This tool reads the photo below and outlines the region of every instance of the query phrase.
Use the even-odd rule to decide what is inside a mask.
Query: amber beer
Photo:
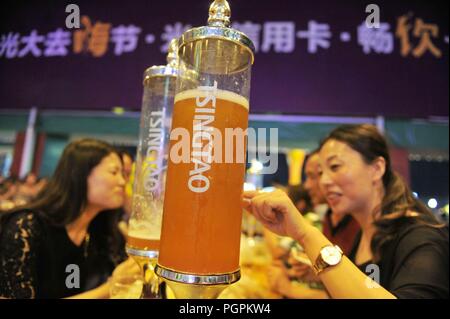
[[[158,263],[163,267],[179,272],[198,274],[220,274],[236,272],[239,268],[240,234],[242,215],[241,199],[245,172],[245,142],[241,149],[233,150],[235,152],[244,152],[243,160],[227,162],[225,160],[225,142],[213,144],[222,148],[222,161],[204,162],[208,155],[195,158],[195,144],[199,142],[198,136],[203,138],[203,150],[208,150],[208,132],[217,128],[225,141],[226,135],[225,128],[237,128],[246,131],[248,124],[248,100],[236,93],[217,89],[217,82],[213,88],[185,91],[176,95],[173,115],[172,132],[177,128],[187,128],[191,140],[190,161],[175,163],[171,155],[169,162],[166,185],[160,254]],[[195,125],[195,118],[203,118],[202,125]],[[170,149],[176,144],[178,140],[171,140]]]
[[[139,250],[154,251],[158,251],[159,249],[160,242],[159,240],[155,240],[143,238],[128,236],[127,237],[127,245],[131,248]]]
[[[160,241],[160,227],[157,226],[161,223],[150,223],[147,221],[137,221],[131,218],[129,224],[129,229],[127,237],[127,246],[133,249],[149,251],[159,251]]]

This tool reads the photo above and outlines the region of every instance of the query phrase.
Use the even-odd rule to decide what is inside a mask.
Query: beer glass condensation
[[[248,124],[251,67],[254,57],[254,47],[250,39],[244,34],[229,27],[229,13],[222,5],[227,1],[215,1],[210,8],[209,26],[190,29],[181,36],[179,46],[180,70],[186,70],[196,74],[196,82],[188,81],[178,77],[171,133],[170,154],[167,176],[161,239],[161,249],[156,272],[163,278],[182,283],[209,284],[228,284],[240,279],[239,259],[242,213],[241,202],[245,171],[245,134]],[[188,144],[183,138],[183,132],[189,137]]]

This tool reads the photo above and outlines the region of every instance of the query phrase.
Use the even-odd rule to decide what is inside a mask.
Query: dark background
[[[333,35],[329,49],[319,48],[316,54],[307,53],[307,40],[297,38],[293,53],[260,52],[256,54],[252,80],[251,109],[253,113],[313,114],[332,115],[380,115],[398,117],[413,117],[448,116],[448,43],[444,43],[444,36],[448,36],[449,5],[447,1],[375,1],[381,7],[381,22],[388,22],[394,35],[394,49],[391,54],[364,53],[357,41],[356,29],[366,18],[365,8],[369,1],[346,0],[342,1],[256,0],[231,0],[232,21],[262,23],[272,21],[294,21],[296,32],[306,29],[310,20],[328,24]],[[73,2],[80,6],[81,14],[91,17],[92,22],[100,21],[111,23],[112,27],[133,24],[142,29],[136,51],[118,56],[114,56],[114,44],[110,43],[105,56],[96,58],[89,54],[75,54],[70,46],[66,57],[27,57],[8,59],[4,56],[0,57],[0,108],[25,109],[36,106],[42,109],[60,109],[109,110],[116,105],[136,110],[140,110],[142,91],[142,73],[147,66],[165,63],[165,56],[158,48],[163,44],[161,37],[165,25],[179,22],[196,26],[205,25],[210,0],[187,1],[183,0],[159,1],[152,0],[106,1],[23,1],[2,1],[0,5],[0,35],[6,35],[10,32],[19,32],[22,36],[29,35],[33,29],[44,35],[59,28],[65,28],[66,5]],[[419,58],[400,56],[400,40],[395,35],[398,17],[411,12],[413,19],[419,18],[439,26],[439,36],[431,40],[442,52],[442,58],[436,58],[429,51]],[[151,46],[144,43],[144,36],[149,33],[155,34],[157,40]],[[351,32],[351,42],[341,42],[338,35],[343,31]],[[411,45],[414,49],[419,41],[410,30]]]

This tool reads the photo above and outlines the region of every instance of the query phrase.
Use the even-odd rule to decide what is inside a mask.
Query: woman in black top
[[[404,226],[395,237],[382,251],[382,258],[376,263],[369,261],[357,265],[360,270],[379,282],[381,286],[390,291],[399,298],[428,298],[426,299],[438,298],[443,299],[449,297],[448,276],[449,266],[448,251],[449,247],[448,238],[448,229],[444,230],[433,229],[426,226],[414,223]],[[348,256],[350,260],[355,260],[356,254],[361,241],[361,233],[359,233],[356,238],[353,249]]]
[[[123,194],[125,182],[123,177],[121,160],[113,147],[103,142],[91,139],[83,139],[69,144],[64,151],[52,178],[33,203],[28,206],[3,215],[0,220],[0,297],[13,298],[61,298],[65,297],[96,298],[108,297],[109,287],[107,280],[116,266],[126,258],[124,250],[124,240],[117,227],[124,198]]]
[[[321,188],[331,209],[339,213],[350,213],[361,226],[361,234],[350,256],[342,256],[337,248],[321,233],[305,221],[285,194],[279,190],[271,193],[244,192],[244,205],[267,227],[278,234],[295,238],[304,248],[309,258],[318,271],[319,276],[331,297],[336,298],[449,298],[449,254],[448,227],[439,223],[428,209],[413,196],[403,181],[392,169],[386,141],[373,125],[346,125],[336,129],[322,142],[320,150],[320,180]]]

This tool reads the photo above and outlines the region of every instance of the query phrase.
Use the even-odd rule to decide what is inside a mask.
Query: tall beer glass
[[[133,257],[142,269],[144,277],[144,288],[141,298],[157,298],[162,297],[160,292],[158,279],[154,273],[154,267],[158,258],[162,216],[165,191],[165,184],[169,144],[169,137],[178,68],[177,54],[178,44],[175,39],[169,48],[168,65],[162,66],[154,66],[147,69],[144,74],[144,89],[141,116],[139,142],[137,152],[135,179],[133,187],[132,212],[129,222],[126,251],[129,255]]]
[[[245,135],[248,123],[251,66],[254,58],[254,47],[250,39],[244,34],[229,27],[230,10],[227,1],[214,1],[210,8],[209,25],[189,30],[182,35],[179,46],[180,70],[186,70],[196,74],[198,80],[194,83],[178,77],[171,132],[170,155],[168,167],[161,238],[161,249],[157,267],[157,274],[173,282],[201,285],[219,285],[230,284],[240,278],[239,257],[242,211],[241,201],[245,171]]]

